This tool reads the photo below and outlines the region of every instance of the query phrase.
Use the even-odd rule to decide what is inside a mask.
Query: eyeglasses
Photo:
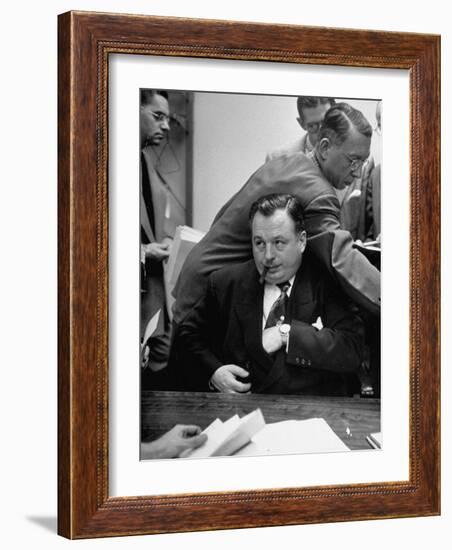
[[[365,159],[351,159],[348,155],[344,154],[349,163],[349,165],[351,169],[351,171],[355,171],[362,168],[364,164],[367,160],[367,156]]]
[[[316,122],[306,123],[306,129],[308,133],[317,133],[319,130],[322,123],[321,120],[320,122]]]
[[[151,111],[151,113],[154,118],[156,122],[161,123],[165,122],[169,124],[171,119],[171,117],[170,116],[160,112],[155,112]]]

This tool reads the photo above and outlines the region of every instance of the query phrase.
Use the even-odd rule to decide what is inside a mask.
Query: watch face
[[[288,334],[290,331],[290,325],[288,324],[284,324],[280,326],[280,333],[284,335]]]

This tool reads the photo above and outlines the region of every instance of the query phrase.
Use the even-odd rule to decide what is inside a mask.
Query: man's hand
[[[220,367],[215,371],[211,378],[211,383],[218,391],[226,393],[244,393],[249,391],[251,387],[251,383],[244,383],[237,380],[237,377],[245,378],[249,375],[248,371],[239,366],[232,364],[228,364]]]
[[[150,352],[150,348],[148,344],[147,343],[142,346],[140,357],[141,361],[141,366],[143,369],[147,368],[149,359]]]
[[[193,425],[176,425],[172,429],[156,440],[148,443],[141,443],[141,458],[145,459],[154,458],[160,458],[160,459],[177,457],[183,452],[189,449],[194,449],[204,444],[207,439],[207,435],[201,433],[201,428]]]
[[[169,243],[159,243],[153,242],[155,243],[142,244],[141,247],[142,260],[146,258],[152,259],[157,261],[161,261],[165,259],[169,256]]]
[[[264,330],[262,336],[262,344],[265,351],[269,354],[273,353],[279,350],[284,344],[278,325]]]
[[[167,250],[169,255],[171,252],[172,245],[173,243],[173,239],[169,237],[165,237],[164,239],[163,237],[161,244],[166,245],[167,245]]]

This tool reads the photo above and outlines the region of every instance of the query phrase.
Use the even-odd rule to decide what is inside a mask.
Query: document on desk
[[[270,424],[266,424],[260,409],[256,410],[242,418],[235,415],[225,422],[217,419],[208,426],[204,431],[208,438],[205,444],[194,450],[185,451],[180,458],[204,458],[214,456],[253,456],[287,454],[297,454],[350,451],[349,449],[322,418],[314,418],[302,421],[290,420]]]
[[[289,420],[270,424],[266,424],[264,428],[254,435],[250,443],[238,451],[234,456],[252,456],[286,454],[300,454],[349,451],[350,450],[334,432],[323,418],[314,418],[306,420]]]
[[[204,458],[212,456],[228,456],[233,454],[239,449],[250,442],[253,436],[260,431],[265,425],[265,421],[260,409],[258,409],[241,418],[236,414],[225,422],[217,419],[213,422],[203,431],[207,436],[207,441],[197,449],[186,451],[179,458]]]

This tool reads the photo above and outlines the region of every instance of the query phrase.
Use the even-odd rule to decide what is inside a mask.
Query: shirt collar
[[[305,152],[308,153],[313,151],[314,147],[311,142],[309,136],[308,132],[306,135],[305,148]]]
[[[266,282],[265,285],[265,291],[275,290],[276,289],[279,293],[280,291],[279,286],[278,288],[276,284],[271,284]],[[295,278],[295,273],[289,280],[290,286],[287,291],[287,295],[290,296],[293,286]]]

